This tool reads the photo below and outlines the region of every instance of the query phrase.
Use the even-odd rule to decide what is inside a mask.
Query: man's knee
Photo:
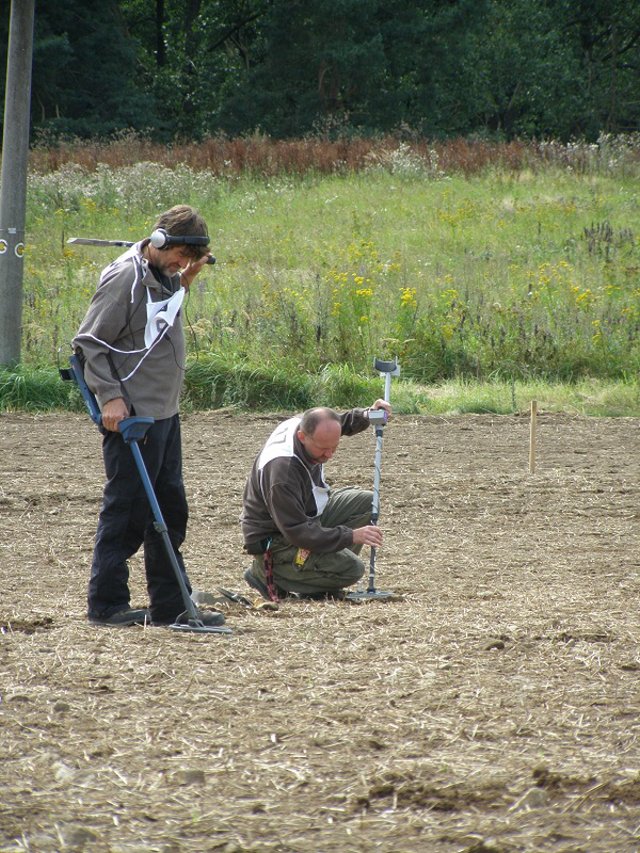
[[[357,492],[354,498],[354,506],[357,512],[364,514],[371,511],[373,500],[373,491],[358,489],[360,490],[353,490]]]
[[[321,524],[330,527],[345,524],[352,527],[362,526],[366,524],[371,515],[373,499],[373,492],[353,487],[346,487],[336,491],[330,500],[329,506],[321,518]]]
[[[348,549],[344,549],[340,554],[339,576],[344,580],[345,586],[358,582],[363,576],[365,572],[365,566],[362,560],[352,551]]]
[[[356,583],[361,580],[365,573],[365,566],[361,561],[360,564],[354,567],[354,570],[351,576],[348,580],[347,585],[350,585]]]

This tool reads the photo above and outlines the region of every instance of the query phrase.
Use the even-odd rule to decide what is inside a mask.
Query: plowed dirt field
[[[245,416],[225,411],[183,417],[185,476],[192,518],[184,552],[193,586],[209,593],[226,616],[231,635],[197,635],[150,627],[115,629],[91,626],[85,619],[86,584],[103,478],[99,435],[86,416],[0,414],[0,851],[150,853],[361,851],[448,853],[623,853],[640,850],[640,424],[636,419],[589,419],[539,414],[536,473],[529,473],[529,417],[394,417],[384,432],[380,519],[386,542],[378,554],[376,587],[396,594],[387,602],[282,602],[277,609],[231,603],[220,595],[219,586],[252,597],[241,576],[248,559],[242,555],[238,518],[244,481],[254,456],[281,415]],[[345,439],[326,471],[334,484],[372,484],[375,440],[371,432]],[[146,604],[141,558],[131,563],[132,602]]]

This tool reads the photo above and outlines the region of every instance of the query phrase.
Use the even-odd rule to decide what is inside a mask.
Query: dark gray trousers
[[[160,535],[155,529],[148,499],[131,450],[119,433],[107,432],[103,440],[103,456],[106,475],[102,506],[99,518],[88,590],[88,612],[90,616],[104,617],[130,605],[128,560],[143,545],[146,579],[152,620],[171,621],[185,609],[178,581]],[[188,508],[182,475],[181,438],[178,415],[152,424],[139,446],[180,566],[185,575],[187,589],[191,590],[179,549],[185,539],[188,516]]]

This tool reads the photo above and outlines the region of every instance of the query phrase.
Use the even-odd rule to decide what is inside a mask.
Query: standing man
[[[328,408],[318,407],[283,422],[274,430],[255,461],[245,487],[241,523],[246,552],[254,556],[253,565],[244,574],[245,581],[269,600],[292,593],[308,597],[342,597],[344,588],[357,582],[364,575],[365,567],[358,555],[364,544],[378,548],[382,543],[382,531],[371,523],[373,492],[354,488],[329,489],[324,478],[324,464],[334,455],[341,437],[357,434],[369,426],[368,409],[354,409],[341,415]],[[378,398],[371,408],[391,412],[391,406],[384,400]]]
[[[96,397],[102,413],[103,451],[106,479],[95,542],[88,592],[88,619],[96,625],[121,626],[148,623],[163,625],[188,620],[178,580],[153,520],[146,493],[129,448],[118,431],[119,422],[132,415],[155,418],[139,446],[189,592],[190,587],[180,550],[186,534],[188,510],[182,474],[179,398],[185,369],[185,345],[180,308],[186,292],[210,256],[207,223],[193,208],[179,204],[159,216],[151,236],[139,241],[105,268],[73,344],[84,364],[85,381]],[[144,561],[150,610],[130,608],[128,559],[143,545]],[[225,621],[221,613],[202,613],[205,625],[219,625]]]

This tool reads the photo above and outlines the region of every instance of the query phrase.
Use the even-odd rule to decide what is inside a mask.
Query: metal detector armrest
[[[392,361],[388,361],[376,358],[374,360],[374,369],[382,374],[389,374],[393,376],[400,376],[400,367],[396,358]]]

